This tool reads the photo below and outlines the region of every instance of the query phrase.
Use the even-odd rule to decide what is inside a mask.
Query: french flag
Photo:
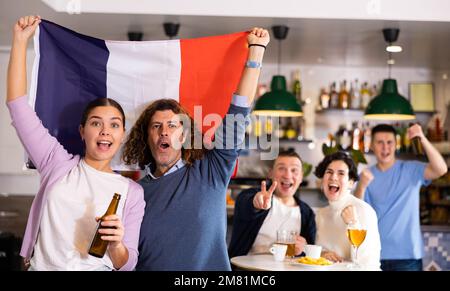
[[[233,93],[236,89],[246,61],[248,51],[245,31],[227,35],[191,39],[135,42],[131,41],[109,41],[83,35],[43,19],[34,36],[35,57],[30,90],[29,101],[48,130],[71,154],[82,154],[83,146],[78,130],[82,112],[87,103],[97,98],[107,97],[118,101],[122,106],[126,115],[127,129],[130,129],[143,109],[154,100],[162,98],[170,98],[178,101],[194,116],[194,106],[202,106],[202,115],[213,113],[224,115],[228,109]]]

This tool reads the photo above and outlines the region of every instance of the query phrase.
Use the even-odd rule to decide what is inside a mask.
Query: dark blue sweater
[[[244,140],[245,128],[245,122],[237,122],[233,124],[226,124],[227,117],[216,132],[215,143],[226,144],[225,132],[234,131],[234,137],[231,141],[231,149],[215,149],[207,152],[203,159],[195,161],[191,166],[186,166],[174,172],[156,179],[146,176],[140,182],[144,190],[144,196],[146,203],[146,209],[141,227],[137,270],[182,270],[186,271],[197,270],[231,270],[227,253],[226,240],[226,189],[239,151],[237,148],[241,146]],[[230,104],[229,115],[241,114],[248,117],[249,109]],[[220,132],[225,133],[221,137]]]
[[[260,189],[255,188],[253,189],[248,189],[240,193],[237,197],[233,220],[233,229],[228,252],[230,258],[242,255],[246,255],[250,250],[269,211],[270,210],[256,210],[253,205],[253,198]],[[305,238],[308,244],[314,244],[315,240],[316,232],[315,215],[312,209],[305,203],[296,197],[293,196],[300,208],[301,218],[301,226],[300,235]]]

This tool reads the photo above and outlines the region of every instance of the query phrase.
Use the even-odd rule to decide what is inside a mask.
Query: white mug
[[[320,258],[321,254],[322,247],[318,245],[312,245],[308,244],[304,246],[304,251],[306,255],[307,256],[316,259]]]
[[[287,249],[287,245],[283,244],[273,244],[271,248],[270,247],[270,251],[273,255],[275,261],[283,261],[285,257]]]

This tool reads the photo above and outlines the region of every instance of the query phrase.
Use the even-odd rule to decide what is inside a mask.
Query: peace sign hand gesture
[[[277,186],[277,182],[273,182],[273,183],[269,189],[270,190],[266,190],[266,182],[262,180],[261,185],[261,191],[259,192],[254,196],[253,203],[254,208],[260,210],[266,210],[270,209],[271,205],[271,201],[273,193]]]

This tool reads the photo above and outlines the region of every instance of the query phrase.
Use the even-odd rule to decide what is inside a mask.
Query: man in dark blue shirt
[[[250,31],[247,38],[249,49],[248,58],[237,89],[227,114],[215,134],[214,148],[210,150],[198,149],[186,149],[179,146],[185,142],[186,138],[195,139],[185,135],[187,124],[182,121],[181,115],[188,116],[187,112],[176,101],[167,99],[155,101],[144,112],[138,120],[131,132],[125,148],[124,160],[146,166],[147,174],[140,182],[144,189],[144,196],[146,203],[146,210],[141,227],[137,270],[181,270],[185,271],[200,270],[231,270],[226,247],[226,189],[239,152],[244,140],[246,122],[256,90],[265,48],[269,41],[269,35],[266,29],[255,28]],[[188,129],[194,132],[191,118],[191,125]],[[148,146],[140,147],[144,140]]]

